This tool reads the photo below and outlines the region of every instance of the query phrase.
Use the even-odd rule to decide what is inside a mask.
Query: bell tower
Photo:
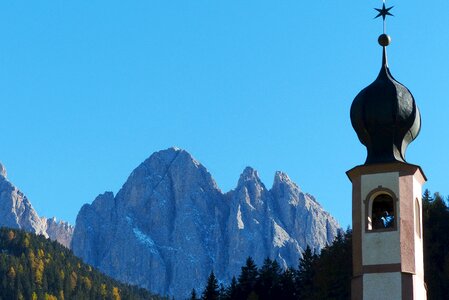
[[[347,174],[352,183],[353,259],[353,275],[351,291],[353,300],[384,299],[422,300],[427,298],[424,280],[422,222],[422,186],[427,180],[420,166],[405,162],[405,153],[408,145],[418,136],[421,126],[421,117],[413,95],[406,87],[394,79],[388,66],[386,48],[391,44],[391,38],[385,33],[385,18],[392,15],[390,11],[392,7],[386,8],[384,0],[383,8],[377,10],[383,19],[384,31],[378,40],[382,50],[382,62],[380,71],[375,81],[363,90],[355,97],[350,110],[351,123],[360,141],[367,148],[367,157],[365,163],[349,170]]]

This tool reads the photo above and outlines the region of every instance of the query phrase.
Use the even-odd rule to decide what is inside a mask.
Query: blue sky
[[[358,140],[350,124],[349,109],[355,95],[376,78],[381,62],[381,49],[376,43],[383,26],[372,8],[381,6],[382,1],[176,1],[3,1],[0,5],[0,160],[8,168],[9,177],[29,198],[40,215],[53,216],[73,223],[82,204],[92,202],[97,195],[107,190],[117,192],[132,170],[155,151],[175,146],[185,149],[206,166],[224,192],[233,189],[245,165],[256,168],[267,187],[271,187],[275,170],[285,171],[304,191],[315,195],[325,208],[345,227],[351,223],[351,185],[344,172],[365,161],[365,150]],[[403,1],[389,0],[386,5],[395,5],[387,29],[394,42],[388,49],[390,67],[394,76],[412,91],[422,114],[423,125],[420,137],[408,148],[407,157],[409,162],[421,165],[429,179],[427,188],[448,195],[447,170],[449,166],[448,149],[449,81],[449,0]]]

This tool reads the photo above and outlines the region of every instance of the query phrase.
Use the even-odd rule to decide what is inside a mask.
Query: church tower
[[[365,163],[346,172],[352,183],[353,257],[352,300],[381,299],[426,299],[426,290],[424,280],[422,222],[422,186],[427,179],[418,165],[407,163],[405,159],[406,147],[419,135],[421,124],[420,113],[411,92],[403,85],[394,79],[388,67],[386,48],[392,40],[385,32],[385,17],[391,15],[384,3],[382,9],[376,9],[384,20],[384,33],[378,38],[382,49],[382,62],[380,71],[375,81],[359,93],[353,101],[350,112],[351,123],[360,141],[367,149],[367,157]]]

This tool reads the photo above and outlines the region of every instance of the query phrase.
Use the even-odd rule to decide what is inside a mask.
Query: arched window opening
[[[417,198],[415,201],[415,220],[416,224],[415,225],[416,233],[420,239],[421,237],[421,212],[420,208],[419,201]]]
[[[390,195],[386,194],[380,194],[373,200],[372,205],[372,229],[375,230],[386,229],[394,227],[395,217],[394,200]]]

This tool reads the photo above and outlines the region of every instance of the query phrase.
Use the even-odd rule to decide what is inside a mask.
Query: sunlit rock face
[[[65,222],[57,222],[55,218],[50,219],[39,217],[28,198],[15,186],[6,178],[6,168],[0,163],[0,226],[21,229],[36,234],[41,234],[48,238],[55,240],[68,248],[70,245],[71,239],[73,232],[73,227]]]
[[[0,176],[5,178],[7,177],[7,173],[6,169],[2,163],[0,163]]]
[[[68,223],[63,221],[58,221],[55,217],[48,219],[42,218],[46,225],[46,232],[49,238],[52,240],[58,241],[59,243],[68,248],[70,248],[72,238],[74,229],[74,227]]]
[[[317,250],[332,242],[339,229],[337,222],[309,195],[305,194],[283,173],[277,172],[271,191],[264,186],[255,170],[247,167],[242,174],[235,189],[227,193],[222,193],[208,171],[187,152],[176,148],[172,148],[155,153],[134,170],[116,196],[108,192],[97,197],[92,204],[84,205],[78,215],[72,245],[74,253],[107,274],[121,280],[147,288],[151,291],[181,299],[188,296],[192,288],[202,289],[212,269],[220,281],[226,284],[230,282],[233,275],[238,275],[247,257],[252,256],[258,265],[268,256],[279,261],[284,266],[297,266],[301,251],[308,245]]]
[[[12,228],[21,229],[38,234],[42,234],[46,236],[46,224],[37,214],[30,202],[24,194],[3,176],[0,176],[0,226],[3,226]],[[6,169],[4,173],[6,175]]]

